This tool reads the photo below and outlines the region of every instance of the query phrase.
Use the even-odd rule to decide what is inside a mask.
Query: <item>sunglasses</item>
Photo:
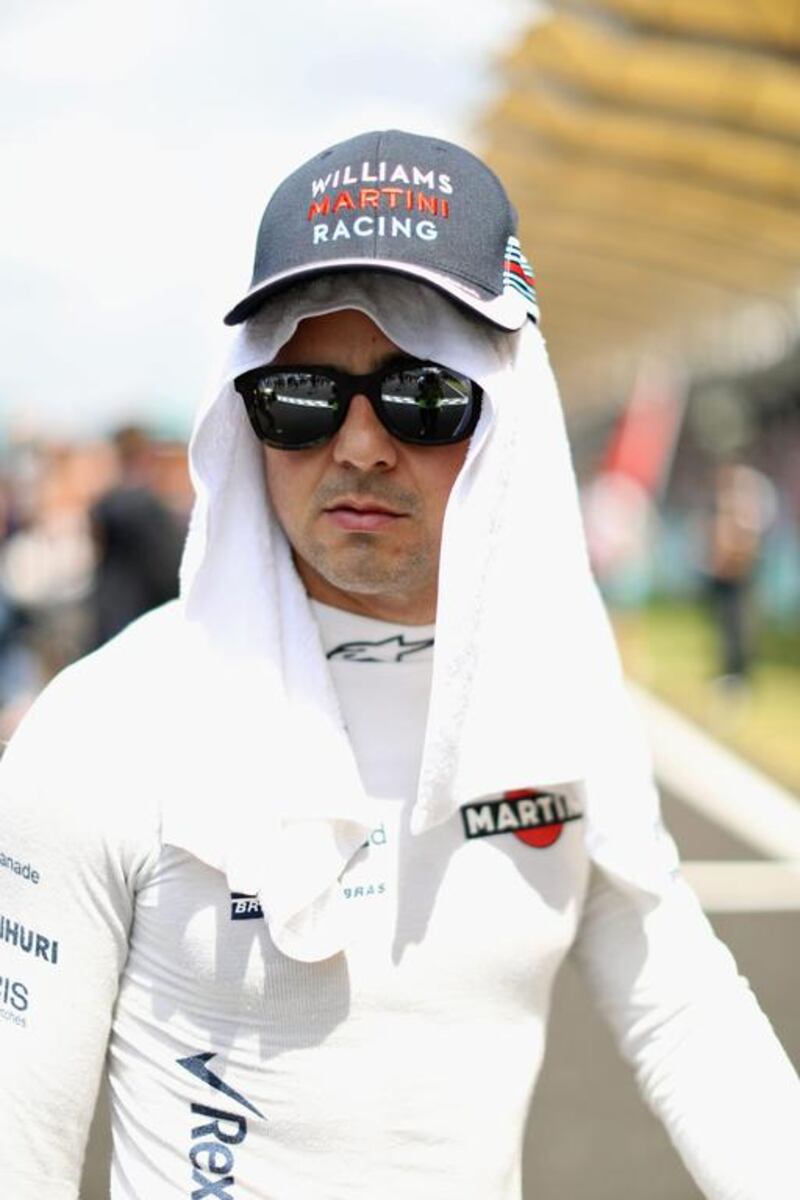
[[[320,446],[330,440],[344,424],[353,395],[365,394],[382,426],[398,441],[421,446],[449,445],[463,440],[472,435],[480,414],[482,390],[472,379],[440,364],[412,359],[395,360],[369,375],[354,375],[326,366],[262,366],[236,377],[234,386],[243,399],[256,437],[274,448],[297,450]]]

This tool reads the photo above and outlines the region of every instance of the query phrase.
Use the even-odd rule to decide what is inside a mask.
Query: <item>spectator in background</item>
[[[0,536],[0,742],[7,738],[48,679],[85,649],[85,602],[92,571],[92,555],[83,512],[65,486],[65,468],[69,457],[64,447],[37,441],[24,441],[12,447],[4,479]]]
[[[737,690],[745,683],[751,668],[754,651],[753,621],[750,609],[752,585],[763,537],[774,517],[775,505],[774,490],[766,477],[756,470],[741,463],[729,462],[720,465],[715,472],[711,516],[708,529],[707,566],[708,593],[720,643],[719,681],[726,689]]]
[[[181,520],[157,495],[153,485],[155,456],[152,442],[142,429],[130,425],[117,431],[113,438],[119,466],[119,480],[91,506],[90,524],[97,557],[94,584],[90,598],[91,615],[88,648],[97,648],[142,614],[176,597],[178,593],[178,569],[185,531]]]
[[[17,708],[24,709],[41,684],[37,657],[29,644],[30,615],[11,593],[5,579],[5,552],[12,522],[10,501],[6,480],[0,480],[0,742],[4,742],[15,726]]]

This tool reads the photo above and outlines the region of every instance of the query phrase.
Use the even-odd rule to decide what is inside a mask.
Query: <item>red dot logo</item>
[[[513,831],[516,838],[527,845],[538,848],[546,848],[553,845],[559,838],[563,830],[563,821],[542,826]],[[509,801],[528,799],[533,800],[548,796],[548,793],[530,788],[507,791],[503,793],[503,799]]]
[[[514,836],[524,843],[528,845],[540,848],[545,848],[554,844],[559,838],[563,829],[563,822],[543,828],[515,831]]]

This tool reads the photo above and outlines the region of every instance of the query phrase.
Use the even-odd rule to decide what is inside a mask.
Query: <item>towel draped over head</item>
[[[372,272],[321,276],[267,302],[253,319],[236,328],[221,386],[198,417],[189,453],[196,498],[182,569],[178,629],[173,651],[182,658],[180,703],[191,744],[169,747],[176,771],[163,814],[162,837],[225,872],[232,890],[259,895],[274,943],[288,956],[309,961],[325,958],[347,945],[347,914],[337,879],[374,823],[343,724],[310,606],[265,492],[263,453],[231,381],[250,368],[270,362],[303,318],[342,309],[361,309],[408,354],[446,364],[474,378],[485,391],[482,415],[448,502],[443,529],[431,702],[419,787],[411,815],[411,831],[421,837],[471,800],[511,788],[577,782],[583,791],[587,848],[594,861],[624,885],[659,894],[674,864],[659,819],[648,754],[629,705],[608,623],[588,566],[576,488],[557,389],[540,332],[530,321],[518,333],[504,333],[464,313],[424,284]]]

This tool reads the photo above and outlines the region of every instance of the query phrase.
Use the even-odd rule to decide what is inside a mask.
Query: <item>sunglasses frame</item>
[[[314,448],[324,445],[340,431],[346,419],[353,396],[363,394],[368,399],[377,418],[391,436],[401,443],[423,447],[430,447],[456,444],[470,437],[474,431],[480,416],[483,391],[479,385],[462,373],[433,361],[404,357],[385,364],[374,372],[358,375],[349,373],[332,366],[320,366],[308,364],[269,364],[244,372],[234,380],[234,387],[244,401],[251,425],[258,439],[274,448],[290,451]],[[464,428],[457,437],[441,438],[411,438],[398,433],[387,424],[382,409],[381,385],[388,376],[410,369],[433,368],[451,373],[470,383],[472,410]],[[261,421],[261,411],[256,384],[269,375],[287,374],[293,372],[320,375],[332,381],[341,394],[341,405],[335,427],[320,437],[287,446],[265,434]]]

